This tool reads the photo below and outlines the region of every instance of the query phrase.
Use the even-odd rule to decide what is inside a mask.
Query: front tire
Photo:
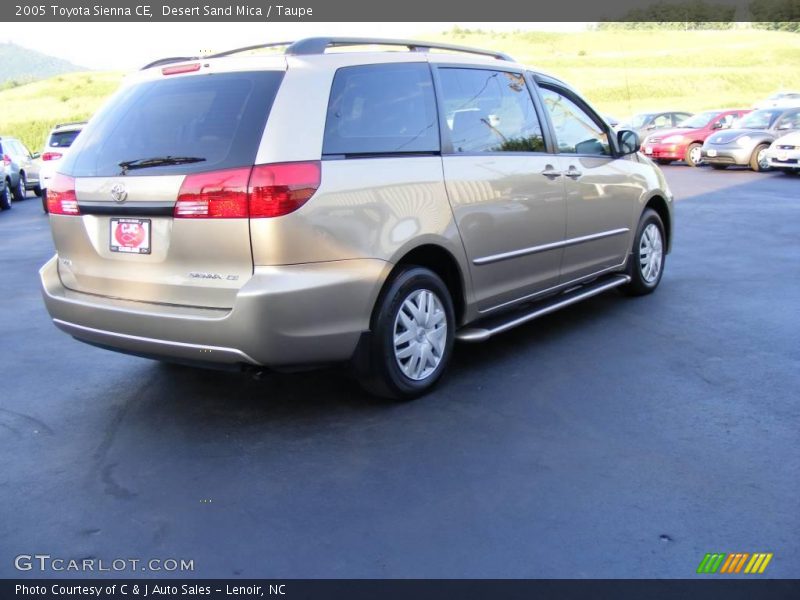
[[[691,143],[687,148],[685,156],[685,161],[688,166],[693,167],[697,167],[700,163],[702,159],[701,149],[702,145],[698,143]]]
[[[398,400],[413,399],[426,393],[439,381],[449,362],[454,344],[455,317],[452,299],[444,282],[432,271],[423,267],[406,266],[394,275],[377,301],[371,323],[371,333],[368,339],[364,361],[358,368],[359,383],[369,392],[378,396]]]
[[[770,170],[769,160],[766,156],[766,152],[769,146],[768,144],[759,144],[754,150],[750,160],[750,169],[756,172],[762,172]]]
[[[8,210],[12,208],[12,204],[11,195],[7,181],[3,181],[2,189],[0,189],[0,209],[4,210]]]
[[[620,289],[625,293],[632,296],[646,295],[653,292],[658,286],[662,277],[665,263],[666,239],[664,225],[657,212],[648,208],[642,214],[637,230],[631,254],[629,258],[626,273],[632,280]]]

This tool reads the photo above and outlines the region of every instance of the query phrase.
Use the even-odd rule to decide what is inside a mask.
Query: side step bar
[[[583,286],[567,293],[556,296],[525,311],[513,311],[507,314],[488,318],[465,327],[456,332],[456,339],[460,341],[471,342],[485,341],[494,335],[501,333],[520,325],[586,299],[630,282],[630,277],[626,275],[615,275],[589,285]]]

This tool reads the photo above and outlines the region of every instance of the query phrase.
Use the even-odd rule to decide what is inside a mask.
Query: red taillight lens
[[[320,184],[321,173],[319,161],[307,162],[287,163],[255,166],[252,171],[249,184],[250,200],[250,218],[265,218],[282,216],[295,211],[308,201],[317,190]]]
[[[10,157],[6,154],[4,154],[2,158],[4,163],[6,166],[10,166],[11,162],[11,161]]]
[[[47,190],[47,204],[49,213],[57,215],[80,215],[75,189],[75,178],[65,175],[59,173],[54,176]]]
[[[173,215],[178,218],[248,218],[248,201],[247,186],[250,173],[249,168],[226,170],[188,175],[181,186]]]
[[[264,218],[281,216],[295,211],[311,198],[319,187],[321,174],[319,161],[276,164],[188,175],[181,186],[174,212],[174,218]]]
[[[167,67],[162,68],[162,75],[170,75],[191,72],[198,71],[201,67],[200,63],[189,63],[191,64],[186,64]]]
[[[48,161],[57,160],[61,158],[63,154],[56,152],[44,152],[41,157],[43,161]]]

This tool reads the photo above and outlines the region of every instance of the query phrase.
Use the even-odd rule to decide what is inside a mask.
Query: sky
[[[558,31],[579,31],[585,29],[585,23],[344,23],[92,23],[73,22],[69,23],[18,23],[0,33],[0,41],[12,43],[65,59],[80,66],[98,70],[128,70],[165,56],[193,55],[207,51],[217,51],[272,41],[285,41],[304,37],[327,35],[335,36],[422,37],[426,34],[448,30],[457,25],[463,28],[480,28],[498,31],[523,30]]]

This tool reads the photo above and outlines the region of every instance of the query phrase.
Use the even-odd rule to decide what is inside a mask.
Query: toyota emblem
[[[124,185],[120,183],[116,183],[118,184],[113,185],[110,191],[112,199],[116,202],[121,203],[125,201],[127,197],[127,191]]]

